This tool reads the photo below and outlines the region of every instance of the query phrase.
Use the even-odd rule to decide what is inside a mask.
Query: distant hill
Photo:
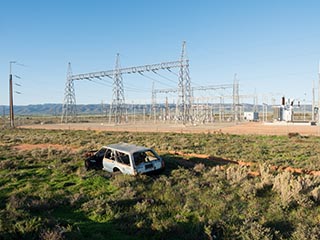
[[[37,115],[41,115],[60,116],[62,113],[62,104],[48,103],[46,104],[24,105],[25,106],[17,105],[14,106],[14,111],[15,115],[33,116]],[[108,103],[103,105],[99,104],[77,104],[77,113],[81,115],[88,115],[105,114],[109,112],[110,106]],[[136,113],[143,111],[143,108],[146,108],[150,112],[151,106],[149,105],[135,105],[135,109]],[[0,105],[0,116],[5,114],[8,115],[9,111],[9,106]],[[128,109],[132,109],[132,105],[128,105]]]
[[[49,115],[54,116],[61,115],[62,113],[62,104],[53,104],[49,103],[47,104],[26,105],[24,106],[14,106],[14,111],[15,115],[28,115],[26,116],[35,115]],[[102,108],[101,104],[90,104],[86,105],[77,105],[77,112],[80,114],[101,114],[102,112]],[[3,110],[7,115],[9,111],[9,106],[0,106],[0,112],[2,116],[3,114]]]

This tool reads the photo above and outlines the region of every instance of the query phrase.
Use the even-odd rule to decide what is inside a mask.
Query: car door
[[[114,151],[115,159],[115,164],[118,169],[123,173],[128,174],[132,174],[133,170],[132,165],[131,167],[130,155],[128,153],[120,151]]]
[[[104,170],[106,170],[110,172],[113,172],[113,170],[115,166],[114,150],[110,149],[107,149],[104,156],[103,161],[103,166]]]

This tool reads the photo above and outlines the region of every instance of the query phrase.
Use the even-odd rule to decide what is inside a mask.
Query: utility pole
[[[3,126],[5,126],[6,122],[6,116],[5,118],[6,113],[5,110],[5,106],[3,106]]]
[[[312,95],[312,121],[316,120],[314,119],[315,111],[314,113],[315,103],[315,83],[313,79]]]
[[[302,104],[304,104],[303,109],[303,119],[305,122],[306,118],[306,93],[304,93],[304,100],[303,98],[304,103]]]
[[[11,128],[13,128],[15,127],[14,122],[14,116],[13,99],[13,91],[12,74],[12,64],[16,63],[16,61],[10,61],[9,63],[10,67],[9,76],[9,102],[10,108],[9,106],[10,110],[10,124]]]
[[[319,61],[318,72],[318,114],[317,112],[318,117],[317,122],[318,120],[318,125],[320,125],[320,111],[319,113],[320,107],[320,63]]]

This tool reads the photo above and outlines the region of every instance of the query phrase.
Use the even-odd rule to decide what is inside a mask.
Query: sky
[[[276,1],[230,0],[221,1],[213,0],[160,0],[95,0],[61,1],[12,0],[1,2],[0,13],[0,105],[8,105],[9,99],[8,93],[9,61],[18,61],[12,65],[12,70],[15,92],[14,105],[24,105],[63,102],[68,62],[71,62],[73,74],[115,69],[115,56],[119,52],[121,67],[137,66],[176,60],[180,58],[182,41],[186,41],[187,55],[190,61],[190,74],[192,86],[232,84],[236,72],[240,85],[240,94],[250,96],[256,93],[260,103],[280,102],[281,96],[311,103],[313,82],[318,83],[318,68],[320,56],[320,33],[319,29],[320,17],[320,2],[312,0],[305,1],[291,0]],[[177,69],[158,73],[162,76],[151,73],[146,76],[136,75],[123,75],[126,103],[151,103],[152,82],[155,89],[176,88],[178,84]],[[87,81],[75,81],[76,100],[78,104],[110,103],[112,99],[112,78],[103,80]],[[228,96],[233,92],[228,90],[197,92],[195,96],[207,98],[220,95]],[[169,101],[174,101],[176,94],[169,94]],[[250,98],[243,102],[253,102]]]

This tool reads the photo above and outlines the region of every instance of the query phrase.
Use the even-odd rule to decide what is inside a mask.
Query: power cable
[[[178,77],[179,77],[179,75],[171,70],[170,68],[167,68],[168,71]]]
[[[172,86],[164,83],[158,80],[151,77],[145,75],[141,72],[139,72],[139,74],[149,79],[154,81],[163,85],[168,86],[172,88]]]
[[[179,74],[176,73],[169,68],[167,68],[168,71],[174,75],[178,77],[179,77]],[[202,85],[196,82],[192,81],[192,85],[201,86],[202,86]],[[159,73],[158,75],[160,75]]]
[[[99,80],[104,82],[104,83],[96,81],[92,80],[94,79],[88,78],[86,79],[97,84],[106,86],[111,87],[113,87],[113,85],[107,84],[105,83],[109,83],[111,82],[103,78],[99,77],[94,77],[98,79],[99,79]],[[148,89],[141,89],[133,87],[129,85],[128,87],[126,83],[126,86],[124,87],[126,91],[133,92],[137,92],[139,93],[149,91]]]
[[[176,84],[177,84],[177,81],[174,81],[162,75],[155,71],[153,71],[154,73],[167,80]]]
[[[109,83],[110,83],[110,80],[104,79],[106,78],[102,78],[97,76],[98,77],[94,77],[101,81],[103,81]],[[113,78],[109,76],[106,76],[112,79],[111,80],[113,80]]]
[[[95,80],[88,78],[87,80],[97,84],[105,86],[112,87],[112,85],[109,85],[105,83],[95,81]]]

